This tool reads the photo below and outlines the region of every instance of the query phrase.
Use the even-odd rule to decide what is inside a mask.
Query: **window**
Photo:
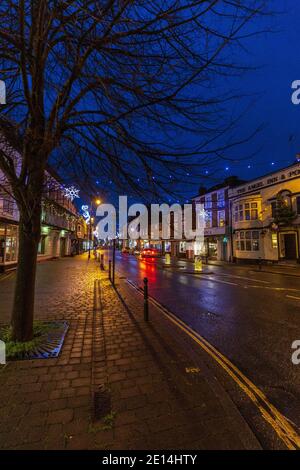
[[[5,198],[7,199],[3,199],[3,212],[10,215],[13,215],[14,207],[14,203],[11,199]]]
[[[236,238],[236,249],[239,251],[259,251],[259,232],[257,231],[239,231],[241,232],[236,232],[235,236]]]
[[[272,233],[272,247],[273,249],[277,249],[278,247],[278,238],[276,233]]]
[[[235,206],[234,217],[234,221],[237,223],[239,219],[239,215],[238,210],[239,210],[238,205]]]
[[[6,230],[5,249],[5,261],[8,262],[16,261],[17,259],[17,240],[18,230],[16,226],[12,226],[8,225]]]
[[[219,211],[218,212],[218,227],[224,227],[225,225],[225,211],[223,210]]]
[[[211,195],[207,195],[209,196],[206,196],[205,201],[205,209],[211,209],[212,207],[212,199]]]
[[[220,191],[222,192],[218,192],[217,195],[218,208],[224,208],[225,206],[225,200],[224,191]]]
[[[38,246],[38,254],[45,254],[45,242],[46,236],[44,235],[42,235]]]
[[[235,205],[234,212],[234,222],[243,221],[257,220],[258,218],[258,203],[256,202],[247,202],[249,203],[239,204]]]
[[[212,213],[211,211],[207,211],[205,214],[205,227],[207,228],[211,228],[212,226]]]
[[[258,218],[258,204],[256,203],[251,203],[251,220],[257,220]]]

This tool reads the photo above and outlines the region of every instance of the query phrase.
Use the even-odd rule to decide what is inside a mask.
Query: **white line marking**
[[[207,277],[203,279],[207,279],[214,282],[217,282],[230,285],[238,286],[238,284],[236,283],[231,282],[218,279],[216,279],[211,277]]]
[[[286,295],[287,298],[295,299],[296,300],[300,300],[300,297],[290,295]]]

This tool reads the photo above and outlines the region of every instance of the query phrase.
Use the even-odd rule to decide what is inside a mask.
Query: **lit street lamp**
[[[90,255],[92,239],[92,227],[95,219],[94,218],[92,215],[94,203],[93,199],[91,199],[91,203],[90,205],[91,211],[91,215],[89,225],[89,234],[88,238],[89,244],[88,253],[88,257],[90,260]],[[96,206],[99,206],[101,203],[101,201],[98,197],[95,201]]]

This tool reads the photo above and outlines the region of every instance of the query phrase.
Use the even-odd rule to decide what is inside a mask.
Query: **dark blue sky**
[[[236,163],[226,163],[218,168],[214,175],[221,179],[229,174],[236,174],[242,178],[249,179],[293,163],[295,159],[295,154],[300,151],[300,106],[293,105],[291,101],[291,82],[300,78],[300,61],[298,48],[300,36],[300,4],[295,0],[277,1],[269,2],[285,12],[273,18],[265,20],[276,32],[257,36],[248,41],[248,54],[245,59],[251,65],[259,67],[259,69],[247,73],[239,84],[241,91],[249,93],[259,94],[255,105],[245,116],[239,127],[241,135],[259,124],[264,123],[266,127],[250,143],[240,147],[237,152],[240,156],[251,154],[251,149],[261,148],[253,159]]]
[[[259,20],[258,29],[270,29],[274,31],[253,36],[244,43],[248,52],[242,52],[238,58],[242,63],[257,68],[245,73],[242,78],[230,78],[220,81],[220,91],[223,92],[233,88],[238,93],[250,95],[250,100],[256,101],[244,115],[235,130],[235,139],[249,134],[262,123],[265,127],[249,142],[241,145],[231,152],[227,152],[230,157],[236,158],[237,162],[225,161],[218,162],[215,167],[210,167],[203,171],[203,179],[199,181],[199,185],[185,185],[183,199],[194,196],[201,185],[208,187],[222,181],[226,176],[235,175],[248,180],[286,166],[294,162],[296,153],[300,151],[300,106],[293,105],[291,101],[291,83],[295,80],[300,79],[300,63],[298,47],[300,35],[300,23],[299,19],[300,7],[297,0],[278,0],[270,2],[270,8],[282,12],[272,17],[267,17]],[[105,186],[105,199],[115,203],[118,191],[108,182]],[[234,111],[239,113],[245,106],[245,102],[241,100],[234,104]],[[174,202],[174,198],[170,198],[168,202]],[[101,192],[101,180],[98,186]]]

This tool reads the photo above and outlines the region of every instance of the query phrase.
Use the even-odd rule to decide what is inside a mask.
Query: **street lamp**
[[[101,203],[101,199],[100,198],[92,199],[91,198],[90,209],[90,214],[91,214],[89,226],[89,237],[88,235],[89,242],[88,257],[90,260],[90,255],[91,247],[90,247],[92,240],[92,226],[95,219],[92,217],[94,202],[98,207]]]
[[[88,258],[90,258],[91,245],[92,239],[92,226],[94,221],[94,217],[92,217],[90,218],[89,227],[89,245]]]

